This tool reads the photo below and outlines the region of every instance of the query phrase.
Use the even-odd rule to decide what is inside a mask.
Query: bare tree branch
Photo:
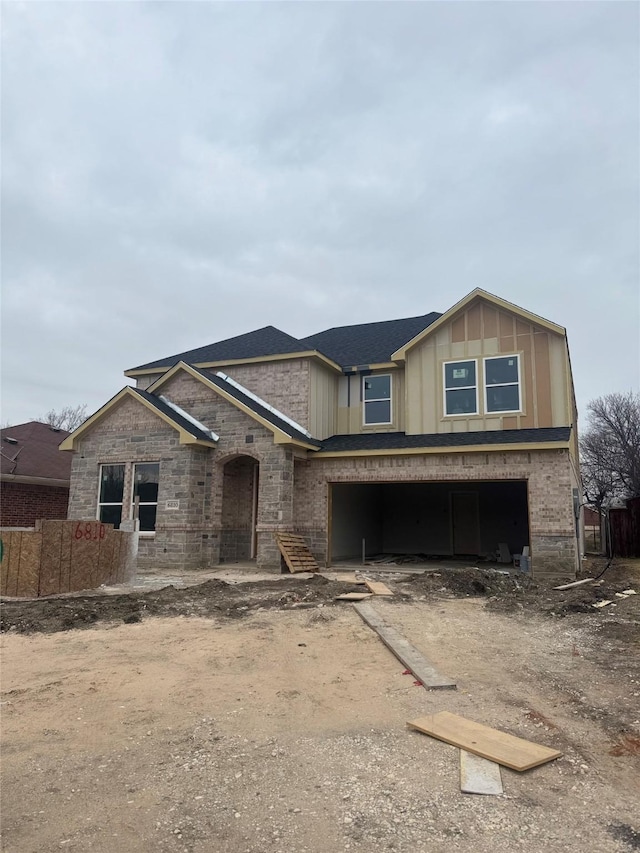
[[[87,404],[81,404],[74,407],[70,406],[66,406],[59,410],[51,410],[45,415],[37,420],[48,424],[57,429],[63,429],[72,432],[82,423],[86,420],[87,414]]]
[[[587,501],[598,509],[611,505],[613,500],[640,496],[640,395],[630,392],[610,394],[592,401],[588,407],[589,417],[587,429],[580,441],[581,461],[584,493]]]

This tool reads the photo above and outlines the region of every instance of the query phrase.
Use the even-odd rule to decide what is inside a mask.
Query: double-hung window
[[[446,415],[473,415],[478,413],[477,372],[477,364],[476,359],[444,363],[444,409]]]
[[[509,355],[511,356],[484,358],[485,386],[485,413],[519,412],[521,408],[519,355]]]
[[[363,389],[364,425],[379,424],[391,424],[391,375],[370,375],[363,378]]]
[[[134,465],[133,488],[133,502],[135,506],[136,498],[139,498],[138,513],[141,532],[155,532],[158,498],[159,463],[138,463]]]
[[[98,517],[101,522],[113,524],[114,528],[118,529],[122,520],[125,468],[125,464],[103,464],[100,468],[99,498]]]

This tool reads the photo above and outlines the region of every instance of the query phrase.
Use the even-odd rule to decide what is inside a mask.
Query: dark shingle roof
[[[68,431],[55,429],[47,424],[34,421],[5,428],[1,431],[0,452],[1,473],[17,476],[38,477],[69,481],[71,466],[71,457],[58,449],[61,442],[69,435]]]
[[[160,397],[141,389],[131,388],[130,390],[150,403],[160,412],[172,420],[178,426],[199,440],[212,441],[211,435],[203,430],[198,428],[193,422],[183,416],[173,408],[165,403]]]
[[[440,448],[495,444],[510,444],[542,442],[565,442],[569,439],[571,428],[567,427],[481,431],[458,433],[407,435],[403,432],[342,435],[335,435],[322,442],[321,451],[331,452],[365,450],[364,451],[406,449],[429,447]]]
[[[304,349],[317,349],[344,368],[360,365],[388,362],[395,351],[422,331],[441,316],[437,311],[424,315],[408,318],[332,328],[301,339]]]
[[[272,326],[268,326],[245,334],[141,365],[131,370],[154,369],[160,367],[168,368],[182,361],[191,364],[200,364],[293,353],[309,350],[317,350],[344,368],[360,365],[388,362],[393,352],[406,343],[441,316],[437,311],[416,317],[332,328],[301,339],[296,338]]]
[[[251,397],[245,394],[229,382],[218,376],[213,372],[193,367],[194,370],[233,397],[245,406],[291,437],[320,448],[321,442],[315,439],[308,437],[304,431],[297,429],[290,423],[281,418],[264,405],[262,405]]]
[[[134,370],[150,369],[160,367],[170,367],[181,361],[193,364],[259,357],[280,354],[299,352],[304,349],[297,339],[272,326],[267,326],[257,330],[192,350],[167,357],[132,368]]]

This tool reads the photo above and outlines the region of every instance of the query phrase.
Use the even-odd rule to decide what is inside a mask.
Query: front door
[[[478,498],[477,492],[451,492],[451,499],[452,537],[454,555],[478,555],[480,551],[480,536]]]

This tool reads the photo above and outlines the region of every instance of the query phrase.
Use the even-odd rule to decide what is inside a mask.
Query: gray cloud
[[[124,368],[271,323],[297,336],[330,326],[444,310],[478,285],[568,327],[580,406],[608,391],[639,385],[639,87],[638,6],[629,3],[217,4],[78,4],[3,4],[2,94],[3,238],[3,420],[23,421],[48,409],[85,401],[95,409],[124,384]]]

